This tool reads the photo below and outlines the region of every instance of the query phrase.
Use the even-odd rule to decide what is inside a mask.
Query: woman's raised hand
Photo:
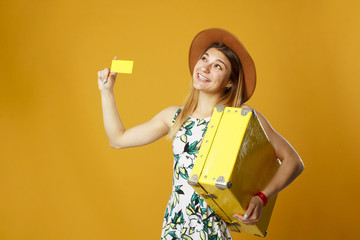
[[[103,69],[105,70],[98,71],[98,86],[100,91],[108,91],[108,90],[112,91],[114,85],[116,80],[116,73],[110,73],[110,69],[108,68]],[[118,60],[118,58],[114,56],[114,60]]]

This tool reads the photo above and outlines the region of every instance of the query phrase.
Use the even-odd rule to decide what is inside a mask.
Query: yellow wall
[[[359,212],[359,129],[357,125],[360,120],[359,102],[360,24],[360,4],[357,0],[271,1],[202,1],[198,0],[134,1],[111,0],[93,1],[56,0],[52,1],[1,0],[0,5],[0,36],[1,71],[0,118],[0,240],[48,240],[159,239],[164,211],[171,190],[172,160],[171,144],[163,139],[151,145],[139,148],[120,150],[110,149],[103,127],[100,98],[97,86],[97,71],[110,66],[112,56],[135,61],[133,75],[119,75],[115,90],[119,111],[123,121],[127,127],[142,123],[167,106],[181,104],[187,91],[190,78],[187,63],[188,48],[194,35],[205,28],[218,27],[230,30],[242,40],[255,60],[258,77],[257,89],[249,104],[267,116],[273,127],[292,143],[302,157],[306,166],[304,173],[288,188],[280,194],[269,228],[268,239],[352,239],[358,235],[357,225]],[[259,239],[248,235],[234,234],[234,239]]]

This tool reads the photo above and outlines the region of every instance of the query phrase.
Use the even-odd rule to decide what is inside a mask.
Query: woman
[[[209,29],[199,33],[194,39],[191,46],[189,56],[189,63],[192,76],[192,85],[184,107],[174,106],[168,107],[159,113],[148,122],[129,129],[124,128],[117,112],[113,91],[116,75],[107,69],[98,72],[98,85],[101,93],[104,123],[106,132],[112,147],[117,148],[133,147],[148,144],[166,135],[173,139],[174,165],[173,189],[166,209],[161,238],[166,239],[216,239],[220,237],[224,239],[232,239],[229,231],[224,222],[209,208],[201,197],[188,185],[187,181],[194,163],[214,107],[219,104],[234,107],[251,108],[244,104],[254,92],[256,80],[254,63],[242,44],[232,34],[220,29]],[[234,213],[234,218],[245,224],[252,225],[258,221],[265,203],[294,180],[303,171],[303,164],[299,156],[289,143],[274,130],[264,116],[256,111],[258,117],[275,150],[276,155],[281,162],[279,169],[268,185],[257,195],[252,198],[244,215]]]

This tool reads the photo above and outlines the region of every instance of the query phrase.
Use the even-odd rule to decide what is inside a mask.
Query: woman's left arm
[[[264,195],[269,199],[275,195],[291,183],[304,169],[304,165],[300,157],[296,152],[289,142],[288,142],[272,128],[270,124],[264,116],[260,113],[256,111],[258,118],[266,133],[269,138],[272,145],[275,151],[277,158],[282,162],[278,170],[272,179],[265,188],[261,190]],[[249,225],[253,225],[259,220],[264,204],[260,197],[254,196],[250,201],[249,205],[244,215],[234,214],[235,217],[245,224]]]

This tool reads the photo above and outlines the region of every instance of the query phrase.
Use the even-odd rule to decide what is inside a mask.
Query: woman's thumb
[[[111,81],[115,81],[117,74],[116,72],[111,72],[109,76],[109,77]]]
[[[113,81],[116,79],[117,73],[115,72],[111,72],[109,76],[109,78]],[[118,57],[116,56],[115,55],[114,60],[118,60]]]

